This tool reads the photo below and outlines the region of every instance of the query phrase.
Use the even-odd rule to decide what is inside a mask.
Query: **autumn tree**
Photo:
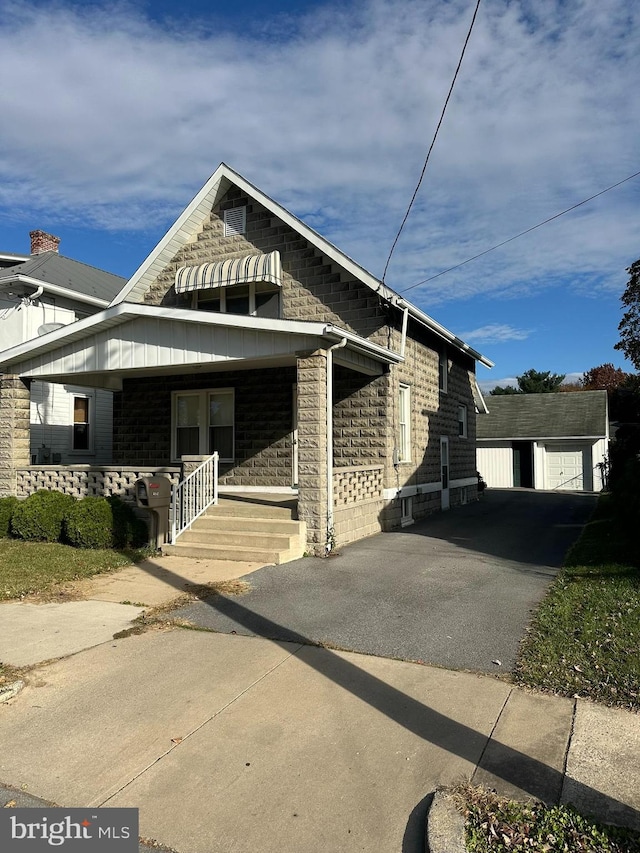
[[[640,258],[626,270],[631,275],[621,299],[623,305],[628,309],[624,315],[619,325],[620,341],[614,345],[615,349],[621,350],[639,372],[640,370]]]
[[[620,368],[614,367],[613,363],[605,363],[589,370],[584,373],[581,382],[582,386],[582,390],[606,390],[610,396],[614,390],[625,384],[631,375]]]

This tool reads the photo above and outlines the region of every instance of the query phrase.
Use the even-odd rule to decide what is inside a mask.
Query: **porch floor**
[[[291,519],[297,519],[298,498],[297,495],[271,492],[226,492],[222,486],[219,490],[219,500],[230,501],[237,501],[247,505],[264,506],[270,506],[278,508],[291,510]]]

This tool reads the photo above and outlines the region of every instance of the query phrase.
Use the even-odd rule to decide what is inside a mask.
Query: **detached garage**
[[[489,487],[500,488],[520,487],[547,490],[600,491],[604,486],[604,469],[609,441],[607,391],[586,391],[492,396],[485,398],[489,412],[477,416],[477,467]]]

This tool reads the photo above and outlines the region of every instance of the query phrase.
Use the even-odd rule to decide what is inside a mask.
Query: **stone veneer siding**
[[[298,517],[307,525],[307,549],[316,556],[323,556],[326,551],[329,535],[327,512],[328,491],[327,474],[327,432],[326,409],[327,377],[327,353],[321,350],[299,358],[297,363],[298,383],[298,482],[299,486]]]
[[[202,230],[192,242],[182,247],[165,269],[152,284],[145,298],[145,303],[191,308],[192,294],[176,295],[174,287],[175,273],[179,267],[243,257],[249,254],[266,253],[276,250],[280,252],[283,270],[281,318],[335,323],[366,337],[376,336],[377,342],[384,343],[385,312],[376,294],[322,254],[297,233],[259,204],[243,195],[236,187],[230,189],[218,207],[214,208]],[[246,205],[246,234],[224,237],[223,210]]]
[[[172,392],[233,387],[235,392],[235,465],[220,463],[220,485],[238,485],[291,487],[292,481],[292,460],[291,437],[293,419],[292,404],[292,387],[296,380],[295,367],[290,367],[178,376],[149,377],[125,380],[123,390],[114,395],[114,458],[117,464],[138,465],[171,465],[171,410]]]
[[[15,375],[6,374],[0,376],[0,496],[15,495],[17,487],[16,470],[30,464],[30,394],[28,381],[24,381]]]

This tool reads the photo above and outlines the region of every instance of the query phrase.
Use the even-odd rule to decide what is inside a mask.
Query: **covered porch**
[[[380,530],[386,465],[392,454],[387,446],[392,440],[388,419],[389,366],[401,360],[399,355],[346,331],[323,323],[289,321],[123,304],[6,352],[0,368],[3,372],[0,406],[12,410],[11,423],[3,426],[0,436],[0,453],[10,462],[0,484],[3,493],[23,497],[39,488],[53,488],[76,495],[113,493],[133,500],[134,481],[143,476],[166,476],[176,486],[193,467],[195,459],[217,451],[219,458],[218,488],[221,495],[272,496],[296,502],[294,513],[305,526],[305,552],[321,555],[339,545]],[[29,380],[33,379],[103,388],[114,391],[113,460],[110,466],[30,465],[28,451]]]

